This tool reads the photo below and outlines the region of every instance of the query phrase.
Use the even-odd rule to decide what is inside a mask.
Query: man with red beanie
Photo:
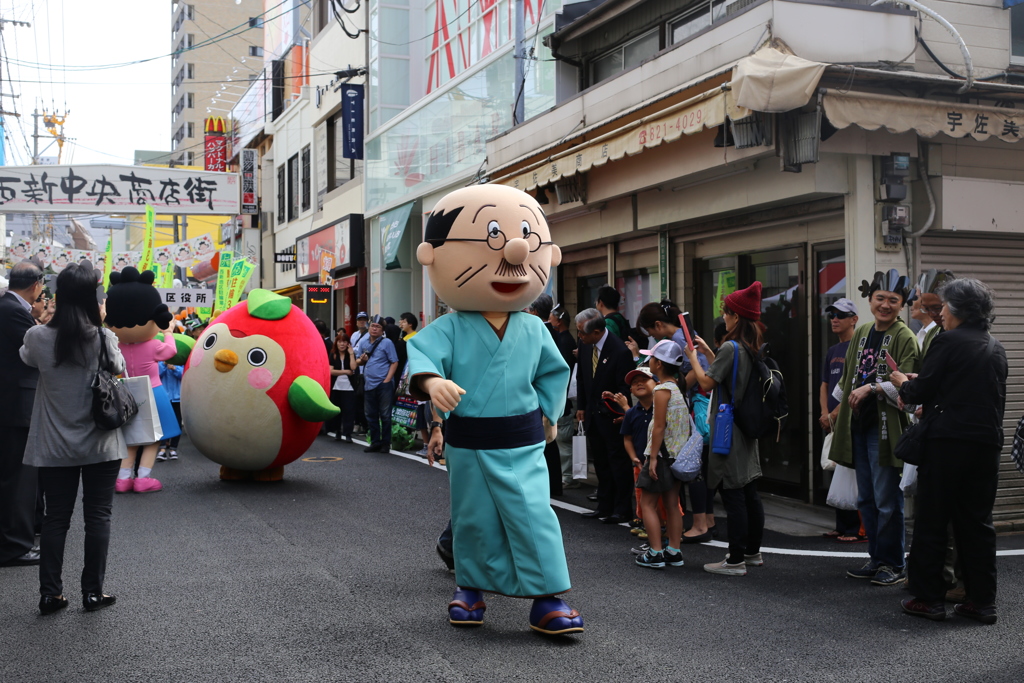
[[[764,511],[757,489],[757,480],[762,476],[756,438],[748,437],[738,426],[732,429],[731,446],[728,453],[715,452],[716,438],[717,405],[724,403],[737,403],[743,398],[754,364],[752,359],[760,353],[764,328],[760,323],[762,284],[756,280],[749,287],[732,293],[726,297],[721,311],[727,331],[723,342],[706,374],[697,362],[697,351],[708,353],[709,349],[703,339],[695,339],[696,349],[686,349],[700,387],[707,392],[714,389],[709,420],[712,448],[709,454],[707,484],[709,491],[719,490],[726,511],[729,548],[727,557],[722,561],[704,565],[705,571],[728,576],[744,576],[748,566],[763,566],[760,550],[764,527]],[[732,370],[735,357],[737,369],[735,375]]]

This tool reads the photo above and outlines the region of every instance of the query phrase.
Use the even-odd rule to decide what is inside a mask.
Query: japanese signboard
[[[163,303],[173,310],[175,307],[207,307],[211,305],[214,300],[214,291],[207,289],[177,288],[158,288]]]
[[[198,215],[236,215],[239,209],[239,187],[237,174],[141,166],[95,165],[56,165],[52,166],[0,166],[0,212],[59,213],[106,213],[145,214],[147,203],[160,213]]]
[[[364,107],[364,86],[359,84],[346,84],[341,87],[342,113],[341,119],[344,127],[343,139],[344,143],[342,157],[350,159],[363,159]]]
[[[241,213],[253,215],[258,213],[255,175],[257,166],[256,149],[242,149],[240,155],[241,179]]]
[[[335,259],[334,254],[328,251],[322,251],[320,254],[319,269],[319,275],[318,280],[319,284],[331,285],[333,281],[332,274],[335,264]]]
[[[843,93],[828,89],[823,101],[826,116],[833,125],[841,129],[853,124],[868,130],[883,128],[894,133],[900,133],[913,129],[926,138],[941,133],[953,138],[970,137],[980,141],[995,137],[1007,142],[1016,142],[1024,138],[1024,110],[1007,107],[995,107],[862,93]]]
[[[320,273],[323,263],[322,259],[324,254],[332,255],[331,276],[336,275],[335,270],[363,266],[363,219],[361,214],[349,214],[314,231],[301,236],[296,241],[296,257],[294,261],[277,260],[292,255],[281,253],[275,254],[275,261],[281,263],[293,262],[297,264],[296,277],[301,280],[321,280]]]

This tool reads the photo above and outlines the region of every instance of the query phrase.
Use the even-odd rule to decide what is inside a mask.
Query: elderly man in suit
[[[21,464],[27,441],[38,376],[38,371],[23,364],[19,355],[25,333],[36,324],[31,312],[33,303],[41,296],[43,289],[43,271],[33,263],[26,261],[13,266],[9,276],[9,289],[0,299],[0,567],[38,564],[40,560],[39,550],[34,545],[34,523],[37,483],[37,469]]]
[[[630,392],[625,380],[627,373],[635,368],[631,353],[621,339],[607,330],[604,316],[595,307],[579,312],[576,318],[579,343],[577,377],[578,390],[577,394],[578,408],[576,419],[583,422],[586,431],[588,454],[592,457],[599,484],[597,494],[597,510],[583,515],[610,524],[623,523],[631,518],[634,481],[630,460],[624,449],[623,439],[614,420],[622,414],[616,414],[602,397],[603,392],[621,393],[629,398]]]

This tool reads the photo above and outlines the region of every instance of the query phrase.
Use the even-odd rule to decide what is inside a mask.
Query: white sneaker
[[[747,566],[752,566],[759,567],[764,565],[764,561],[760,552],[750,555],[744,555],[744,564]]]
[[[427,457],[429,452],[427,446],[423,446],[420,450],[416,452],[416,455],[422,457]]]
[[[337,436],[336,432],[326,432],[326,435],[331,438],[336,438]]]
[[[734,576],[744,576],[747,572],[745,563],[740,563],[732,564],[728,563],[728,557],[722,561],[717,563],[704,564],[704,570],[710,573]]]

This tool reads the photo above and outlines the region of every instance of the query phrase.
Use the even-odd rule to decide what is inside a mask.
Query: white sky
[[[171,0],[0,0],[0,18],[31,22],[31,28],[5,24],[2,35],[4,49],[0,54],[2,110],[21,114],[20,119],[5,117],[7,165],[30,164],[34,108],[61,113],[70,110],[63,132],[75,141],[65,144],[63,162],[85,163],[133,163],[135,149],[170,151],[171,72]],[[83,67],[120,63],[155,58],[142,64],[110,69],[83,69]],[[55,143],[40,156],[57,156]],[[26,65],[30,63],[53,64],[55,70]],[[50,141],[40,138],[40,151]],[[40,131],[46,133],[40,118]],[[18,99],[8,97],[12,92]]]

